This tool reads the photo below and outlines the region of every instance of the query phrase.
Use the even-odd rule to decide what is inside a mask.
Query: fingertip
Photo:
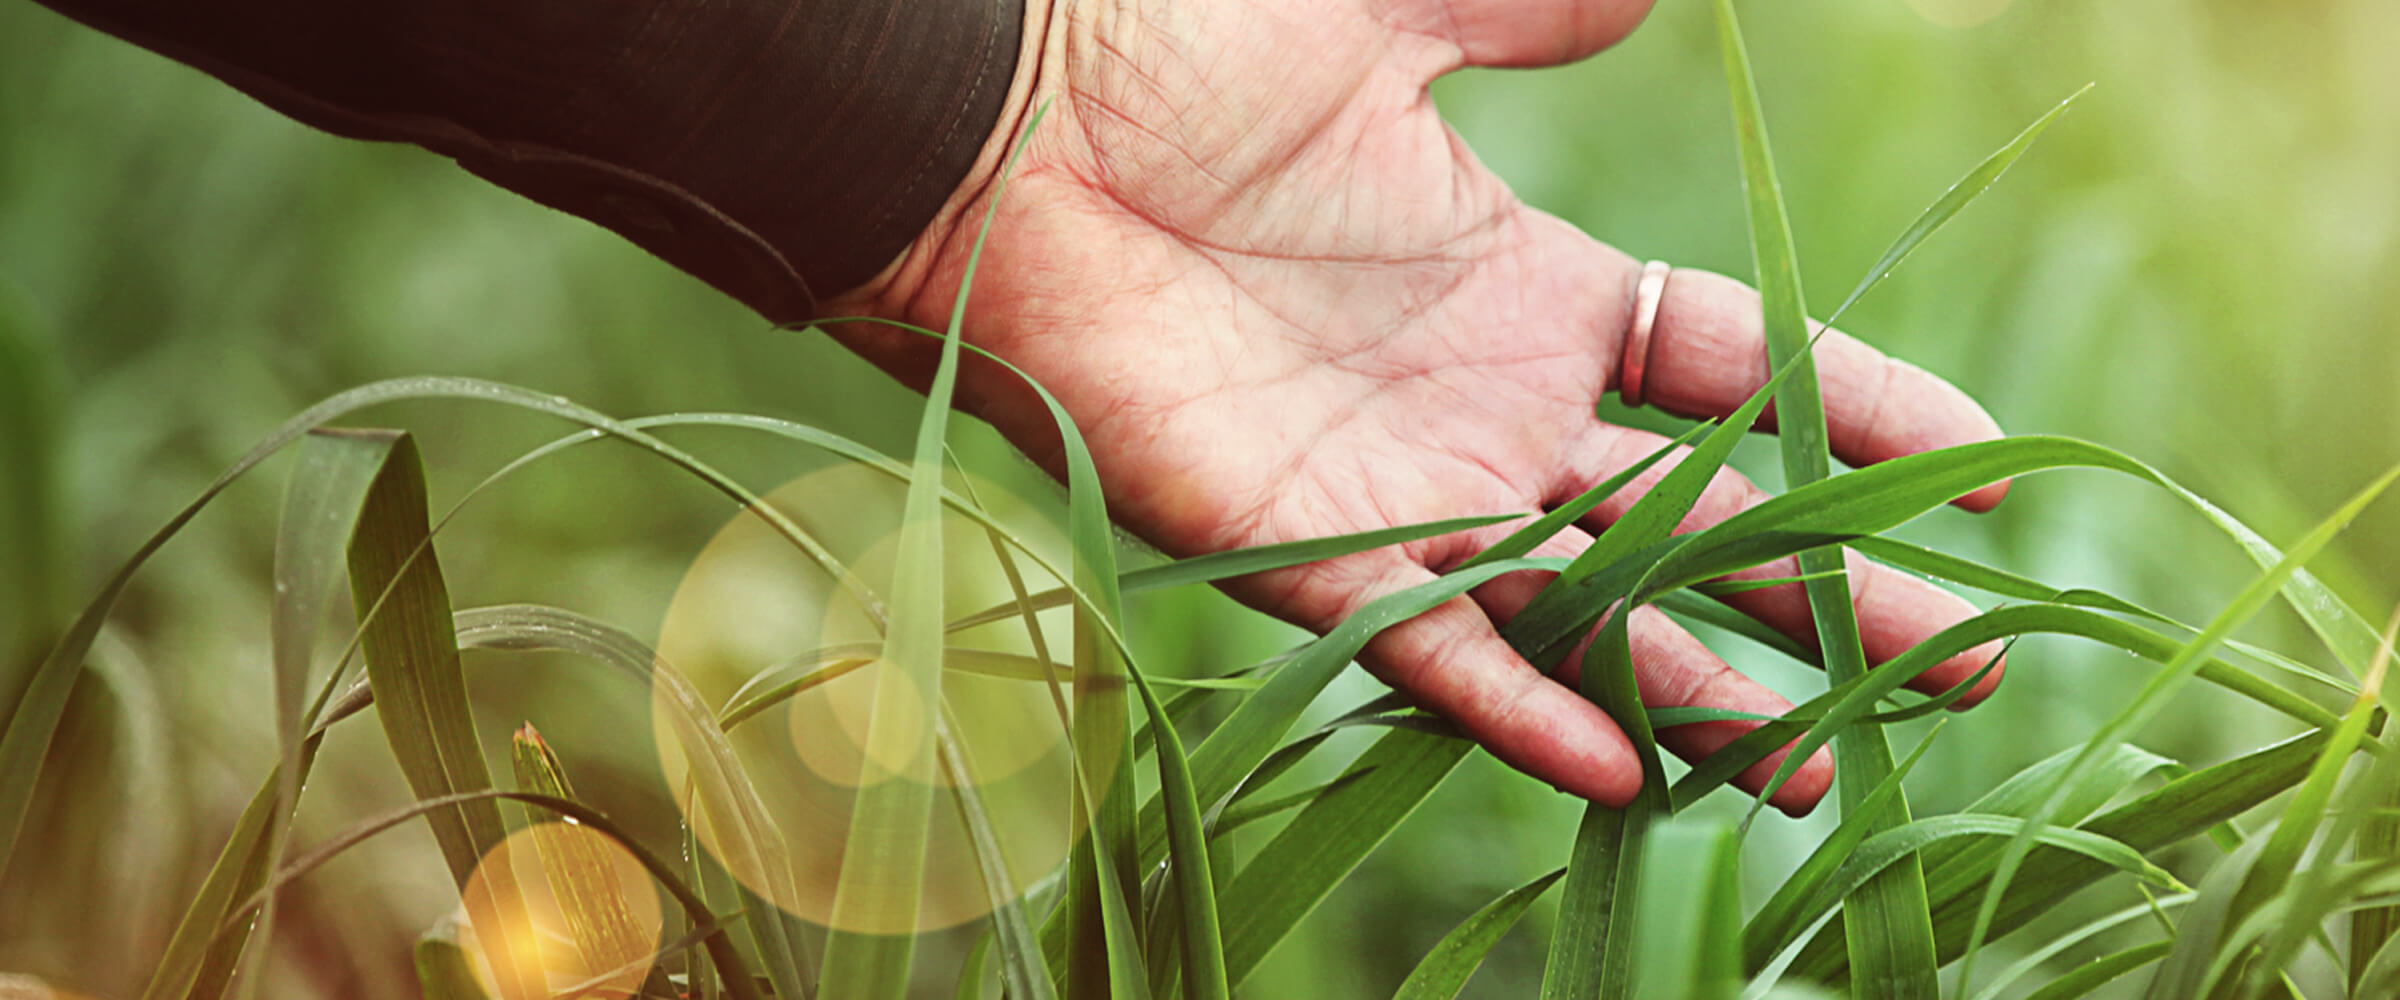
[[[1830,750],[1820,747],[1769,800],[1769,804],[1791,818],[1800,818],[1812,813],[1830,791],[1834,775],[1834,767]]]
[[[2002,480],[1965,495],[1953,501],[1956,506],[1974,513],[1986,513],[1997,507],[2005,498],[2013,480]]]
[[[1973,676],[1989,663],[1993,668],[1965,694],[1950,706],[1952,711],[1962,711],[1975,707],[1988,699],[1995,693],[2007,670],[2007,661],[1999,642],[1991,642],[1974,648],[1951,658],[1937,668],[1947,676],[1955,675],[1954,684]]]

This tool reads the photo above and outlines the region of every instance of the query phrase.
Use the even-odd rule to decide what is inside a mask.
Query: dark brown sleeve
[[[342,136],[418,143],[505,187],[609,228],[779,321],[810,318],[818,300],[859,285],[882,269],[919,233],[967,173],[999,117],[1017,60],[1023,0],[40,0],[71,17],[202,69],[290,116]]]

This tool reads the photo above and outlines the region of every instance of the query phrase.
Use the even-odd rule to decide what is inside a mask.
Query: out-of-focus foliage
[[[2026,0],[1862,0],[1844,5],[1750,4],[1748,27],[1808,284],[1824,307],[1948,181],[2065,94],[2098,83],[2024,163],[1849,315],[1845,327],[1968,388],[2012,430],[2069,432],[2142,456],[2285,542],[2399,453],[2400,289],[2388,277],[2400,248],[2398,7],[2378,0],[2073,4]],[[525,383],[617,414],[734,409],[808,420],[901,454],[916,398],[821,340],[783,333],[606,233],[493,190],[427,153],[312,134],[200,75],[22,3],[0,7],[0,509],[0,698],[12,702],[46,630],[166,515],[276,422],[333,391],[382,377],[438,371]],[[0,965],[105,998],[131,996],[241,806],[274,758],[266,610],[277,489],[271,477],[244,485],[168,550],[120,608],[66,724],[21,854],[0,888]],[[1462,134],[1527,199],[1638,255],[1743,274],[1749,261],[1739,181],[1712,28],[1701,5],[1670,4],[1619,49],[1567,70],[1465,74],[1436,88]],[[1477,755],[1250,980],[1250,996],[1386,996],[1426,949],[1477,906],[1563,862],[1578,805]],[[552,602],[653,637],[682,569],[730,511],[722,499],[602,445],[536,470],[468,509],[441,552],[458,604]],[[2255,569],[2167,496],[2107,477],[2067,473],[2028,479],[1997,515],[1934,514],[1914,536],[2045,580],[2102,587],[2188,619],[2207,619]],[[283,896],[270,995],[408,996],[411,941],[455,902],[429,838],[393,836],[343,858]],[[1921,802],[1945,811],[2090,731],[2139,684],[2127,657],[2037,637],[2019,644],[2001,697],[1953,724],[1913,773]],[[622,816],[671,818],[643,748],[617,735],[648,706],[535,656],[475,693],[488,747],[527,717],[578,758],[578,787]],[[1168,676],[1252,660],[1293,637],[1212,595],[1133,598],[1147,665]],[[424,440],[437,507],[558,427],[518,414],[430,405],[391,409]],[[301,814],[302,842],[406,796],[387,752],[362,728],[330,738]],[[2175,702],[2147,742],[2191,761],[2214,760],[2287,731],[2288,724],[2209,692]],[[2400,598],[2400,520],[2386,507],[2353,529],[2317,568],[2364,607]],[[1551,914],[1539,904],[1471,982],[1468,995],[1531,995]],[[763,491],[803,471],[789,450],[695,432],[682,438]],[[1772,882],[1831,821],[1815,816],[1806,841],[1764,824],[1746,844],[1750,877]],[[1030,496],[1052,489],[983,434],[967,460]],[[1813,692],[1822,678],[1745,656],[1786,692]],[[2252,630],[2278,649],[2312,648],[2288,615]],[[1744,467],[1774,480],[1772,443],[1754,442]],[[1375,689],[1352,676],[1339,705]]]

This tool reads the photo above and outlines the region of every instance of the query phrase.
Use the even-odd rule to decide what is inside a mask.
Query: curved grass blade
[[[1560,506],[1460,564],[1459,568],[1471,568],[1491,562],[1523,557],[1565,528],[1574,523],[1649,469],[1711,430],[1714,422],[1703,422],[1695,425],[1641,459],[1605,479],[1567,503]]]
[[[2305,561],[2324,546],[2400,475],[2398,465],[2373,481],[2302,538],[2270,568],[2250,584],[2144,686],[2132,701],[2089,739],[2038,810],[2031,814],[2027,832],[2050,822],[2052,812],[2064,793],[2064,787],[2101,748],[2121,741],[2152,716],[2189,675],[2195,672],[2216,643],[2277,595]],[[1961,984],[1972,984],[1970,976],[1977,950],[1995,916],[2008,883],[2031,847],[2029,832],[2016,835],[2001,858],[1980,907],[1961,962]]]
[[[2068,827],[2043,827],[2027,832],[2028,822],[2021,818],[1968,813],[1923,818],[1866,839],[1815,891],[1800,909],[1801,926],[1805,926],[1878,872],[1943,840],[1966,837],[2002,837],[2028,835],[2040,844],[2072,852],[2134,876],[2153,886],[2179,892],[2188,888],[2126,844],[2096,833]]]
[[[1454,1000],[1488,953],[1550,886],[1567,873],[1563,867],[1519,886],[1480,908],[1435,944],[1394,994],[1393,1000]]]
[[[1927,238],[1999,179],[2049,126],[2094,85],[2087,83],[2024,129],[2007,144],[1982,161],[1922,212],[1882,255],[1842,302],[1827,316],[1826,325],[1830,326],[1886,277]]]
[[[975,772],[964,745],[954,738],[958,728],[949,704],[945,703],[935,736],[939,762],[948,779],[952,799],[968,832],[992,909],[992,939],[998,942],[1003,980],[1010,997],[1025,1000],[1051,1000],[1055,997],[1051,974],[1034,933],[1022,891],[1014,884],[1004,852],[972,777]],[[976,969],[980,962],[971,960],[967,968]]]
[[[271,894],[314,871],[342,853],[376,835],[419,818],[472,803],[494,804],[510,800],[538,808],[591,828],[612,839],[630,855],[680,904],[695,925],[708,930],[704,943],[729,992],[737,1000],[762,1000],[725,926],[716,920],[698,895],[667,862],[644,847],[606,815],[574,801],[529,793],[484,789],[426,799],[355,824],[294,858],[255,892],[228,911],[226,919],[215,929],[219,937],[232,931]]]

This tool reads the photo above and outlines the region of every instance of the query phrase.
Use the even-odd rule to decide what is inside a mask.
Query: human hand
[[[1461,65],[1542,65],[1580,59],[1623,37],[1647,11],[1647,0],[1122,0],[1065,0],[1027,15],[1028,47],[1010,107],[971,180],[891,272],[835,308],[944,326],[1002,154],[1031,105],[1054,100],[999,204],[963,326],[968,339],[1026,369],[1059,397],[1087,438],[1117,521],[1175,556],[1561,503],[1660,446],[1658,436],[1597,421],[1593,404],[1617,385],[1639,263],[1517,200],[1439,119],[1425,87]],[[1546,581],[1519,572],[1381,633],[1363,652],[1363,664],[1511,764],[1572,794],[1620,805],[1640,786],[1640,765],[1619,728],[1573,689],[1575,656],[1556,680],[1534,671],[1496,633]],[[1955,387],[1837,332],[1816,347],[1834,452],[1855,465],[1999,435],[1995,423]],[[1682,269],[1668,282],[1648,354],[1646,401],[1682,415],[1725,415],[1767,376],[1756,295],[1730,278]],[[1428,580],[1506,534],[1506,524],[1244,578],[1225,588],[1245,604],[1324,632],[1372,599]],[[1790,703],[1728,666],[1658,610],[1641,608],[1629,624],[1643,702],[1781,713]],[[1975,609],[1927,582],[1853,558],[1851,584],[1868,658],[1882,663]],[[970,364],[959,399],[1056,472],[1056,434],[1045,411],[1007,375]],[[917,385],[931,373],[932,349],[920,339],[851,325],[835,332],[850,346]],[[1787,584],[1728,597],[1727,603],[1813,646],[1814,630],[1802,589]],[[1573,556],[1665,472],[1655,468],[1535,554]],[[1765,496],[1732,471],[1722,471],[1678,531],[1707,527]],[[1706,723],[1665,730],[1661,743],[1688,759],[1708,755],[1754,724]],[[1809,809],[1831,784],[1831,759],[1820,751],[1771,800],[1788,812]],[[1994,655],[1983,647],[1956,656],[1918,680],[1929,691],[1963,682]],[[1781,754],[1746,769],[1737,783],[1757,791]],[[1788,559],[1737,575],[1757,579],[1795,575]],[[2006,491],[2000,483],[1958,501],[1986,510]]]

